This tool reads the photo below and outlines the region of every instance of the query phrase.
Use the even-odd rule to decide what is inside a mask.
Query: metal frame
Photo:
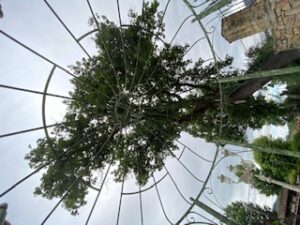
[[[122,199],[124,195],[131,196],[138,195],[141,220],[141,224],[144,225],[142,194],[145,192],[154,188],[156,192],[164,215],[168,223],[177,225],[181,224],[184,220],[188,219],[187,224],[216,224],[211,220],[194,211],[195,202],[190,201],[186,196],[184,196],[168,168],[164,165],[165,174],[160,179],[156,180],[154,173],[152,174],[153,184],[146,188],[138,187],[138,191],[124,192],[125,180],[123,179],[120,195],[118,212],[116,224],[119,225],[120,214],[122,207]],[[43,92],[39,91],[5,85],[0,84],[0,88],[6,88],[8,89],[42,95],[42,126],[0,135],[0,139],[43,129],[46,137],[51,146],[51,139],[48,129],[59,125],[59,123],[49,125],[46,121],[46,101],[48,96],[71,100],[71,97],[54,94],[48,92],[48,88],[55,73],[58,68],[75,79],[81,79],[68,70],[10,35],[1,29],[0,33],[9,39],[52,65],[52,67],[45,84]],[[176,159],[192,177],[203,185],[199,192],[194,198],[198,200],[203,196],[204,192],[208,190],[212,193],[212,191],[208,186],[211,175],[215,167],[218,163],[217,159],[220,149],[218,144],[212,160],[203,157],[183,143],[178,140],[176,140],[183,148],[181,154]],[[184,202],[188,205],[187,209],[176,222],[172,222],[163,203],[159,189],[159,184],[168,176]],[[217,62],[217,57],[214,50],[212,41],[209,36],[215,31],[207,31],[201,21],[197,17],[196,9],[209,1],[195,5],[190,3],[191,0],[182,0],[190,10],[192,14],[184,19],[175,33],[170,42],[171,45],[186,22],[191,18],[195,18],[204,35],[194,42],[187,51],[188,52],[201,41],[206,40],[212,55],[207,61]],[[184,163],[180,160],[183,154],[188,151],[191,152],[198,159],[211,165],[206,178],[202,180],[195,176]],[[86,55],[88,58],[92,59],[92,57],[87,51],[81,43],[83,39],[91,35],[99,30],[99,24],[95,13],[89,0],[86,1],[96,24],[97,28],[90,31],[77,38],[75,36],[56,12],[47,0],[43,1],[49,9],[58,20],[64,28]],[[85,224],[88,224],[99,199],[104,184],[111,168],[111,164],[109,164],[104,177],[99,188],[93,186],[93,190],[98,192],[91,209]],[[41,166],[17,182],[0,194],[0,198],[8,193],[35,174],[55,161],[54,159]],[[45,224],[72,188],[75,183],[81,180],[77,179],[68,187],[66,192],[40,224]],[[119,0],[116,0],[117,4],[118,16],[122,42],[124,47],[124,41],[122,35],[122,27],[128,25],[122,24],[120,11]],[[223,99],[221,82],[219,82],[220,97],[221,105],[221,113],[223,113]],[[110,139],[112,133],[99,150],[94,158],[89,162],[91,163],[96,156],[100,154],[101,150]],[[162,16],[162,23],[166,13],[171,0],[168,0]],[[196,221],[193,217],[189,219],[192,214],[202,217],[203,221]],[[126,71],[126,52],[123,50],[124,65]],[[222,126],[220,126],[219,135],[222,133]],[[105,50],[109,59],[110,57],[106,48]],[[113,71],[114,66],[110,58]],[[162,141],[158,136],[157,141]],[[72,154],[72,151],[65,154]],[[222,117],[220,123],[222,125]],[[154,69],[153,74],[156,69]]]

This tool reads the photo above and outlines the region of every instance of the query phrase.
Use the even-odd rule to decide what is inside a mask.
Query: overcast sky
[[[56,63],[66,68],[86,56],[50,11],[42,0],[21,1],[15,0],[1,0],[4,13],[4,18],[0,20],[0,29],[27,45]],[[10,85],[42,91],[52,65],[0,34],[0,84]],[[1,103],[0,108],[0,134],[42,126],[41,108],[42,96],[0,88]],[[38,185],[41,174],[37,174],[28,180],[0,200],[9,204],[7,219],[14,225],[29,224],[39,224],[56,203],[58,199],[49,200],[38,197],[33,197],[32,191]],[[35,146],[36,140],[44,136],[43,130],[11,137],[0,139],[0,193],[21,178],[31,172],[24,157],[29,151],[28,145]],[[238,162],[238,159],[229,159],[223,161],[216,169],[211,177],[215,196],[206,194],[200,199],[207,202],[206,197],[214,201],[216,196],[223,207],[231,201],[240,199],[262,203],[269,203],[273,201],[260,196],[246,185],[226,186],[219,183],[216,178],[221,172],[226,173],[225,169],[229,164]],[[87,25],[90,14],[85,0],[49,0],[49,2],[77,38],[92,29]],[[101,195],[90,224],[115,224],[120,193],[120,184],[115,184],[110,176]],[[176,222],[188,206],[181,198],[168,176],[158,186],[166,211],[172,222]],[[196,195],[203,186],[188,173],[175,159],[166,160],[166,165],[184,195],[188,198]],[[222,58],[227,54],[235,56],[234,66],[244,68],[245,63],[243,54],[244,50],[240,42],[229,44],[220,36],[220,22],[214,22],[206,26],[208,30],[215,26],[215,34],[213,38],[216,53]],[[148,225],[167,224],[159,204],[155,188],[142,194],[143,202],[144,222]],[[181,0],[171,0],[165,19],[166,27],[166,40],[170,41],[182,20],[191,13]],[[80,210],[80,215],[75,217],[69,215],[67,211],[60,206],[46,224],[60,224],[67,225],[84,224],[96,194],[91,190],[88,197],[88,204]],[[121,210],[120,224],[129,225],[140,223],[139,204],[139,198],[136,196],[124,197]],[[213,159],[216,150],[215,146],[200,139],[193,138],[186,134],[182,134],[181,140],[192,149],[209,159]],[[49,92],[67,96],[72,87],[69,81],[70,76],[57,68],[49,88]],[[182,160],[194,174],[201,179],[205,179],[211,164],[198,159],[186,150]],[[174,43],[182,44],[187,43],[191,44],[204,35],[197,24],[188,22],[180,32]],[[60,99],[48,97],[46,108],[48,125],[62,120],[65,108]],[[115,0],[107,1],[91,1],[94,9],[100,15],[106,15],[110,20],[117,21],[117,6]],[[187,56],[193,59],[201,57],[205,59],[212,58],[207,43],[203,41],[196,45]],[[121,5],[123,23],[128,23],[127,13],[129,9],[141,12],[141,0],[122,0]],[[90,35],[82,43],[91,55],[95,53],[95,47]],[[133,180],[129,179],[125,184],[125,191],[130,192],[139,190]],[[266,127],[261,131],[254,133],[249,132],[249,135],[257,135],[270,132],[270,128]],[[157,180],[165,174],[163,170],[155,175]],[[160,0],[162,10],[168,0]],[[271,128],[273,133],[278,133],[276,128]],[[207,22],[213,17],[208,17],[203,23]],[[251,39],[251,43],[259,39]],[[147,186],[152,185],[151,180]],[[242,150],[233,147],[234,150]]]

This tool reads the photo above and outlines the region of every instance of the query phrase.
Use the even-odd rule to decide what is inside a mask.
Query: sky
[[[85,55],[48,8],[44,1],[40,0],[23,1],[11,0],[1,0],[2,8],[4,12],[4,18],[0,20],[0,29],[64,68],[68,68]],[[51,69],[52,65],[0,34],[0,84],[9,85],[42,91]],[[1,103],[0,108],[0,115],[1,121],[0,134],[42,126],[42,96],[0,88]],[[28,180],[2,198],[0,202],[7,202],[9,206],[7,218],[13,225],[26,224],[40,224],[59,199],[49,200],[33,196],[33,190],[38,185],[42,172]],[[0,139],[0,193],[32,171],[23,157],[30,152],[29,145],[34,146],[38,138],[44,137],[44,132],[38,131]],[[218,210],[210,201],[216,203],[216,197],[222,207],[235,200],[253,201],[262,204],[271,204],[274,199],[268,199],[261,196],[247,185],[239,184],[235,186],[221,185],[216,178],[222,173],[229,174],[224,170],[229,164],[238,163],[238,158],[223,160],[214,171],[209,184],[213,186],[214,194],[204,193],[200,199]],[[88,25],[88,20],[91,16],[86,2],[81,0],[48,1],[77,38],[92,29]],[[109,176],[89,224],[115,224],[120,194],[121,185],[113,181],[112,176]],[[216,53],[220,58],[224,58],[227,54],[235,57],[234,66],[243,69],[245,65],[244,48],[240,41],[229,44],[220,35],[221,26],[219,20],[206,24],[216,15],[212,15],[203,21],[208,30],[216,29],[211,37]],[[167,214],[173,222],[177,221],[181,216],[188,206],[181,198],[171,180],[168,176],[158,186]],[[182,192],[187,198],[196,196],[203,185],[192,177],[182,166],[179,162],[173,159],[166,159],[166,166]],[[167,224],[160,206],[155,188],[142,194],[143,206],[144,224]],[[191,13],[181,0],[171,0],[165,19],[166,27],[166,40],[170,41],[181,22]],[[97,193],[91,190],[88,196],[88,204],[80,210],[80,216],[72,217],[65,209],[60,206],[45,224],[52,224],[75,225],[84,223]],[[134,224],[140,224],[139,203],[138,195],[123,197],[119,224],[129,225]],[[216,152],[216,146],[183,133],[180,140],[196,152],[212,160]],[[211,165],[196,157],[190,151],[185,151],[181,160],[199,179],[205,179]],[[56,69],[49,87],[49,92],[67,96],[72,87],[69,81],[70,77],[60,69]],[[62,120],[65,110],[65,106],[60,99],[47,97],[46,104],[46,116],[47,124],[52,124]],[[203,33],[197,24],[188,21],[183,27],[174,42],[179,44],[192,43],[202,37]],[[94,10],[100,15],[106,15],[109,19],[117,22],[117,8],[116,1],[101,1],[91,1]],[[122,19],[123,23],[129,23],[127,13],[129,9],[141,12],[141,1],[131,0],[122,0],[120,4]],[[201,57],[206,60],[212,57],[206,41],[201,41],[189,53],[187,57],[194,59]],[[92,55],[96,53],[95,47],[91,35],[83,40],[82,44]],[[259,131],[249,132],[250,136],[257,136],[263,133],[277,133],[277,128],[267,127]],[[125,192],[138,191],[133,179],[129,179],[125,184]],[[244,41],[251,44],[258,41],[260,37],[256,36]],[[165,174],[164,171],[155,174],[157,181]],[[161,0],[159,6],[163,9],[167,1]],[[230,147],[237,151],[244,149]],[[146,186],[152,185],[152,180]],[[244,157],[251,158],[251,154]],[[201,210],[195,209],[205,215]]]

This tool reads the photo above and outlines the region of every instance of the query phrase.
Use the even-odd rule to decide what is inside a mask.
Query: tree
[[[254,46],[250,48],[247,52],[248,60],[247,66],[248,66],[247,72],[250,73],[260,70],[261,66],[266,62],[268,58],[274,54],[274,41],[272,36],[267,33],[266,34],[266,40],[260,45]]]
[[[283,149],[290,150],[290,143],[280,138],[274,139],[268,136],[264,136],[257,138],[253,143],[254,148],[253,149],[254,158],[257,163],[258,163],[262,170],[268,173],[274,177],[275,179],[284,180],[291,169],[295,169],[296,167],[296,163],[297,159],[293,157],[285,156],[269,153],[262,152],[256,149],[255,147],[259,147],[263,148],[266,147],[276,149]]]
[[[259,225],[263,225],[267,223],[268,222],[272,222],[272,224],[276,224],[274,222],[278,221],[277,217],[275,212],[272,212],[267,206],[263,207],[256,205],[252,203],[246,203],[239,201],[232,203],[225,208],[225,214],[227,218],[231,219],[237,223],[239,225],[252,224]]]
[[[239,72],[226,69],[232,63],[232,58],[228,57],[224,60],[206,65],[202,59],[193,62],[185,57],[189,46],[172,45],[159,41],[164,39],[164,25],[162,21],[162,12],[157,12],[158,4],[155,0],[150,4],[145,2],[141,16],[131,10],[129,15],[131,19],[130,25],[120,27],[103,16],[101,24],[93,20],[94,25],[99,28],[95,41],[98,51],[97,55],[79,62],[72,68],[76,77],[72,81],[74,89],[71,93],[72,100],[66,100],[67,110],[63,122],[55,127],[52,137],[39,139],[36,146],[26,157],[32,168],[38,168],[46,163],[51,162],[41,179],[41,184],[34,193],[50,199],[63,196],[64,206],[76,215],[79,207],[85,204],[85,197],[88,191],[88,186],[95,181],[94,172],[113,166],[113,173],[116,181],[123,181],[129,174],[133,174],[140,185],[145,185],[154,171],[162,169],[166,158],[174,156],[174,152],[177,148],[173,141],[180,137],[180,132],[186,131],[198,137],[210,138],[219,136],[216,130],[220,124],[220,117],[230,117],[228,124],[224,123],[224,135],[239,139],[245,139],[245,131],[248,126],[261,126],[271,111],[280,114],[279,106],[259,98],[248,97],[250,102],[233,106],[235,110],[239,110],[248,120],[243,119],[233,120],[234,111],[228,109],[223,116],[220,112],[220,94],[216,80],[218,76],[236,76]],[[226,99],[227,104],[234,103],[230,99]]]
[[[298,171],[297,158],[288,156],[284,156],[275,154],[262,152],[256,149],[255,147],[275,149],[283,149],[293,151],[294,145],[292,141],[288,140],[284,140],[280,138],[274,139],[267,136],[263,136],[256,139],[253,143],[254,149],[253,147],[254,153],[253,151],[255,161],[258,163],[261,168],[261,170],[264,174],[269,176],[277,180],[285,182],[292,182],[291,179],[293,180],[290,175],[292,174],[294,170]]]

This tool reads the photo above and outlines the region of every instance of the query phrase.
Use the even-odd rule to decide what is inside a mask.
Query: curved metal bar
[[[112,165],[113,164],[110,164],[104,177],[100,187],[97,195],[94,202],[90,212],[86,221],[85,225],[88,225],[89,221],[91,217],[95,207],[97,203],[103,187],[106,179],[110,170],[110,169]]]
[[[173,225],[173,224],[167,215],[164,207],[162,201],[158,188],[157,184],[155,187],[158,198],[162,209],[164,215],[166,219],[169,223],[169,224]],[[155,184],[155,181],[156,183],[154,175],[152,173],[152,177]]]
[[[208,224],[217,225],[214,221],[205,216],[204,216],[199,213],[194,211],[190,211],[189,215],[190,214],[194,214],[208,221],[208,222],[201,221],[201,223],[199,220],[199,222],[195,220],[196,219],[192,216],[189,220],[187,217],[188,223],[186,224]]]
[[[51,81],[51,80],[56,68],[56,66],[53,66],[51,70],[45,85],[43,94],[42,105],[42,121],[44,128],[44,132],[48,142],[49,142],[50,146],[52,150],[53,151],[54,151],[53,144],[50,138],[50,136],[47,128],[46,117],[46,96],[47,96],[46,94],[48,90],[49,85]]]
[[[206,37],[202,37],[200,38],[193,43],[186,51],[184,55],[184,56],[188,54],[188,53],[196,44],[202,40],[206,39]]]
[[[97,27],[96,29],[94,29],[84,34],[77,39],[78,42],[79,40],[79,42],[88,36],[98,31]]]
[[[215,203],[209,199],[209,198],[205,196],[205,198],[217,207],[222,210],[224,210],[224,208],[218,199],[215,193],[214,191],[213,193],[213,188],[212,179],[210,179],[210,188],[208,187],[206,187],[210,189],[210,193],[209,191],[208,194],[211,194],[216,202],[217,203]],[[214,169],[218,166],[221,161],[227,157],[222,156],[224,157],[222,157],[218,160],[214,166]],[[212,170],[211,177],[213,176],[213,172]],[[220,152],[221,151],[217,152],[220,153]]]
[[[211,163],[213,161],[206,158],[201,156],[197,153],[194,151],[189,147],[180,141],[178,140],[175,141],[177,142],[183,146],[191,152],[196,156],[201,159],[207,162]]]
[[[186,165],[179,160],[178,161],[185,169],[193,178],[203,184],[204,184],[204,181],[200,179],[195,175],[194,175],[192,171],[189,170],[191,169],[188,169]]]
[[[172,43],[181,29],[185,23],[189,18],[193,17],[193,15],[190,15],[188,16],[184,19],[175,33],[172,38],[170,42],[171,45]]]
[[[213,225],[218,225],[216,223],[202,222],[189,222],[183,225],[187,225],[198,224]]]
[[[166,13],[169,5],[171,1],[172,0],[168,0],[168,1],[163,12],[163,13],[161,20],[161,24],[164,19]]]
[[[184,201],[189,205],[190,205],[192,204],[193,203],[188,200],[187,199],[182,193],[179,188],[174,179],[170,173],[165,165],[164,166],[164,167],[168,174],[170,178],[176,189]]]
[[[158,182],[152,184],[152,185],[147,188],[140,190],[142,191],[130,192],[124,192],[123,195],[133,195],[137,194],[142,193],[151,189],[155,186],[159,184],[163,179],[166,179],[164,178],[168,175],[167,173],[162,177],[157,181]]]

